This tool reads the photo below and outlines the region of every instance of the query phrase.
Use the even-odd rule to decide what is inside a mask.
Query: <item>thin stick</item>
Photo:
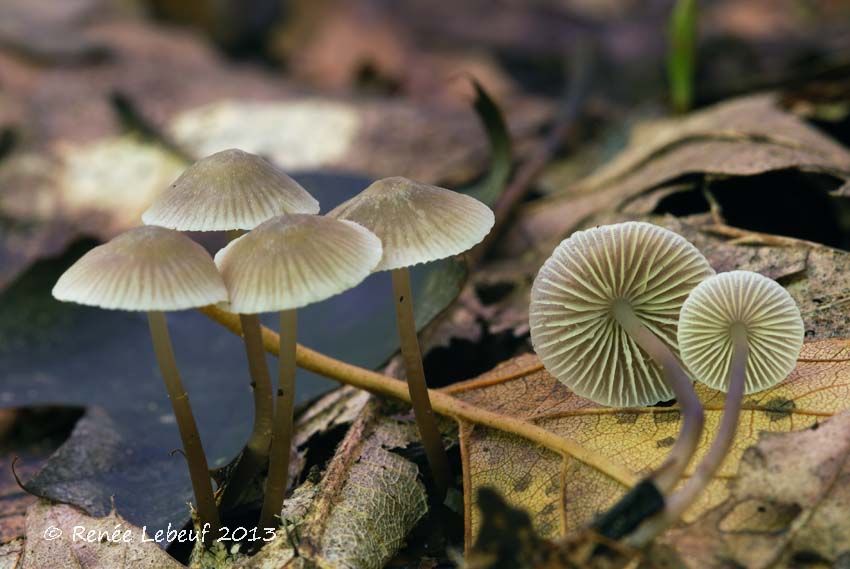
[[[273,388],[263,348],[259,314],[239,314],[249,368],[254,404],[254,422],[253,429],[226,488],[221,498],[221,509],[226,512],[237,504],[247,486],[267,464],[274,420],[274,409]]]
[[[640,479],[631,470],[569,439],[562,437],[526,421],[472,405],[439,390],[428,390],[434,412],[474,425],[478,425],[512,433],[566,457],[572,457],[598,470],[624,486],[630,487]],[[298,344],[296,351],[296,364],[302,368],[347,385],[410,403],[410,394],[405,382],[335,359]],[[238,335],[241,331],[238,317],[213,306],[198,309],[204,314]],[[274,331],[262,327],[263,341],[266,351],[276,355],[279,353],[279,337]]]
[[[671,351],[649,330],[639,320],[627,303],[621,302],[616,305],[614,313],[617,320],[633,340],[661,366],[667,385],[673,390],[682,410],[683,420],[680,433],[664,464],[651,475],[661,493],[666,495],[673,489],[683,475],[698,446],[704,423],[704,415],[702,405],[693,388],[691,381]]]
[[[729,375],[729,389],[723,414],[717,433],[710,448],[684,486],[667,500],[667,505],[664,511],[653,519],[646,521],[628,541],[635,546],[642,547],[678,520],[693,503],[697,497],[710,481],[727,457],[737,429],[745,385],[748,354],[748,348],[746,328],[741,324],[734,324],[731,331],[733,346]]]
[[[451,471],[448,459],[434,415],[426,382],[413,312],[413,300],[408,267],[391,270],[401,352],[406,372],[408,388],[416,422],[428,461],[434,478],[437,502],[442,502],[451,483]]]
[[[158,311],[149,311],[148,316],[149,326],[155,352],[177,423],[185,453],[197,506],[198,514],[202,530],[208,526],[209,530],[204,543],[208,548],[219,531],[220,523],[207,462],[190,404],[189,399],[181,380],[174,355],[165,315]]]
[[[265,495],[259,523],[260,528],[276,528],[279,524],[275,518],[280,515],[287,487],[292,440],[296,360],[297,313],[295,309],[280,311],[279,357],[277,403],[268,477]]]

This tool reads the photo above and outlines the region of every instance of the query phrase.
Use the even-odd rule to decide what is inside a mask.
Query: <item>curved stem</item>
[[[618,322],[635,342],[654,359],[661,368],[667,385],[672,389],[680,405],[683,418],[682,427],[679,435],[664,464],[650,476],[655,482],[662,494],[666,495],[673,489],[683,475],[698,446],[704,423],[704,415],[702,405],[693,388],[692,383],[669,348],[641,323],[628,303],[620,302],[615,306],[614,313]]]
[[[277,400],[274,428],[272,439],[268,479],[259,524],[259,528],[277,528],[280,524],[275,518],[280,515],[287,487],[292,441],[295,381],[296,367],[296,353],[297,317],[295,309],[280,312],[279,360]]]
[[[682,488],[669,498],[664,512],[654,519],[648,521],[629,539],[635,546],[643,546],[679,519],[694,502],[701,491],[705,488],[726,458],[737,430],[746,379],[746,371],[748,355],[747,333],[744,324],[736,323],[731,326],[733,349],[729,374],[729,386],[721,422],[712,445],[698,465],[694,473],[687,481]]]
[[[149,311],[148,316],[149,326],[155,352],[177,423],[189,469],[190,477],[197,505],[197,510],[202,529],[209,528],[204,545],[209,546],[218,534],[220,523],[207,462],[187,394],[181,380],[175,359],[165,316],[161,311]]]
[[[512,433],[565,457],[571,457],[604,473],[623,486],[632,486],[640,480],[631,470],[569,439],[560,436],[525,420],[491,411],[468,403],[440,390],[428,390],[434,412],[456,420]],[[410,403],[410,394],[405,382],[336,359],[299,345],[296,350],[296,364],[302,368],[350,386]],[[236,334],[242,334],[238,317],[214,306],[207,306],[198,310]],[[263,341],[266,351],[275,355],[279,354],[279,338],[275,331],[262,327]]]
[[[425,377],[414,317],[412,293],[408,267],[391,270],[401,352],[406,372],[408,388],[416,422],[435,484],[436,498],[438,502],[442,502],[451,483],[451,471],[448,459],[434,415]]]
[[[249,368],[254,404],[254,423],[252,432],[240,456],[237,464],[221,497],[221,509],[225,512],[237,505],[245,489],[267,464],[274,420],[274,408],[273,389],[263,347],[259,314],[239,314]]]

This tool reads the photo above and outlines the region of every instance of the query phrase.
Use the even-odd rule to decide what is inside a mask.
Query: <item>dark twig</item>
[[[17,485],[18,485],[20,489],[29,494],[30,492],[21,480],[15,468],[17,463],[20,459],[19,456],[15,455],[11,462],[10,468]]]
[[[562,106],[547,137],[524,163],[519,166],[511,182],[497,200],[493,208],[495,215],[495,225],[484,241],[473,249],[468,256],[469,266],[475,266],[487,251],[498,239],[511,220],[517,207],[532,188],[534,183],[546,166],[564,145],[573,132],[589,88],[593,58],[593,51],[589,40],[578,41],[571,55],[569,80],[567,89]]]

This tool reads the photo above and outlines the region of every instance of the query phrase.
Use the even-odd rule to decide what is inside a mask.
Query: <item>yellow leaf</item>
[[[535,356],[527,355],[511,360],[476,379],[450,387],[445,391],[473,405],[530,422],[636,473],[645,474],[662,463],[680,428],[680,415],[677,406],[626,409],[604,408],[575,395],[544,370]],[[466,542],[469,546],[480,525],[479,513],[473,501],[477,488],[490,485],[502,493],[510,504],[529,510],[535,528],[542,537],[554,538],[590,522],[596,514],[610,507],[627,489],[611,475],[573,457],[564,458],[549,450],[534,445],[510,432],[461,422],[460,436],[465,496]],[[728,498],[727,482],[734,477],[744,449],[755,444],[760,431],[785,432],[803,428],[850,407],[850,342],[843,340],[821,340],[804,344],[796,369],[784,382],[769,390],[746,397],[731,454],[698,502],[686,513],[685,520],[689,522]],[[706,427],[694,465],[709,447],[723,410],[724,395],[698,384],[697,391],[706,408]]]

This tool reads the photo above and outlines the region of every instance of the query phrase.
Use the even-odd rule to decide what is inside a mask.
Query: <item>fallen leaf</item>
[[[724,177],[742,177],[789,169],[826,175],[836,179],[834,190],[850,177],[850,151],[777,105],[776,95],[755,95],[726,102],[678,119],[669,119],[636,127],[628,147],[615,158],[586,178],[562,188],[560,192],[530,204],[520,211],[516,222],[504,241],[504,253],[521,255],[529,250],[551,251],[555,244],[594,215],[604,211],[617,211],[641,193],[689,174]]]
[[[815,421],[808,428],[788,433],[761,433],[756,444],[744,451],[736,477],[730,485],[729,496],[720,504],[689,525],[669,531],[651,550],[647,562],[651,566],[655,556],[674,552],[679,567],[696,568],[723,568],[733,566],[755,569],[809,567],[842,567],[850,558],[850,522],[847,515],[850,505],[850,415],[845,412],[822,422]]]
[[[606,408],[580,398],[544,370],[535,356],[529,355],[513,359],[474,380],[448,387],[445,391],[471,404],[530,422],[574,442],[630,472],[645,474],[661,464],[681,425],[678,406],[622,409]],[[535,530],[543,537],[552,539],[586,525],[623,495],[625,488],[612,474],[569,456],[563,457],[505,431],[461,423],[460,438],[464,475],[467,545],[471,544],[482,522],[475,505],[474,492],[487,485],[502,493],[509,504],[529,511]],[[840,361],[850,356],[850,342],[843,340],[824,340],[805,343],[796,370],[777,387],[745,398],[739,429],[727,460],[696,504],[684,516],[689,523],[728,498],[728,481],[733,479],[743,451],[755,442],[759,431],[785,432],[806,427],[847,408],[850,397],[850,364]],[[724,395],[697,384],[697,391],[706,409],[706,426],[696,459],[707,451],[723,410]]]
[[[380,411],[380,403],[373,398],[348,431],[317,487],[313,490],[311,482],[306,489],[297,490],[285,507],[284,516],[293,527],[299,557],[315,566],[354,569],[380,569],[397,553],[411,529],[427,511],[426,492],[416,465],[397,452],[413,444],[418,437],[414,424],[384,417]],[[292,545],[284,540],[276,540],[248,562],[246,567],[281,566],[292,558]],[[302,507],[294,509],[299,497]]]
[[[96,518],[88,516],[78,509],[72,506],[41,501],[30,507],[27,516],[27,537],[22,559],[22,569],[41,569],[45,567],[79,567],[83,569],[177,569],[184,567],[171,557],[152,540],[152,535],[143,536],[142,529],[134,526],[113,512],[104,517]],[[89,531],[95,532],[92,542],[87,537]],[[116,530],[119,537],[114,539]],[[102,535],[110,536],[102,539]]]

